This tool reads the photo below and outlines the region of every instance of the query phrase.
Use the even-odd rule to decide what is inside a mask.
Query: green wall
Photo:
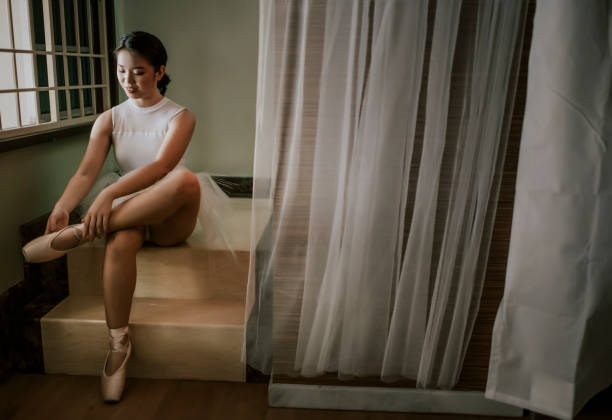
[[[116,39],[126,32],[141,30],[153,33],[164,43],[168,53],[167,73],[172,79],[165,96],[191,109],[197,116],[196,128],[185,159],[187,166],[195,172],[206,171],[219,175],[252,176],[255,120],[258,32],[258,0],[209,0],[205,1],[175,0],[171,2],[156,0],[115,0]],[[19,226],[51,210],[79,165],[87,146],[88,134],[64,138],[57,141],[28,147],[0,154],[0,234],[0,293],[22,280],[23,272],[19,233]],[[101,174],[110,171],[117,166],[111,150]],[[120,102],[127,98],[120,89]]]
[[[0,154],[0,195],[1,199],[0,216],[0,294],[23,279],[23,263],[19,233],[19,226],[50,211],[61,196],[71,176],[75,173],[87,147],[88,134],[64,138],[56,141],[23,148]],[[111,171],[117,166],[114,158],[110,152],[100,174]]]
[[[167,73],[172,80],[165,94],[172,100],[191,109],[196,115],[196,127],[185,160],[188,167],[195,172],[205,171],[221,175],[252,176],[255,122],[258,38],[258,0],[209,0],[203,1],[181,0],[133,0],[127,1],[115,0],[117,40],[125,33],[140,30],[154,34],[163,42],[168,54]],[[126,99],[121,89],[121,101]]]

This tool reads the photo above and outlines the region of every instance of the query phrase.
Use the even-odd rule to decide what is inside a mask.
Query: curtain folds
[[[339,378],[377,376],[386,382],[409,377],[423,387],[451,388],[457,382],[479,304],[506,145],[507,136],[526,9],[523,2],[493,1],[371,1],[261,0],[260,5],[260,36],[251,263],[247,296],[245,361],[261,371],[310,377],[336,371]]]
[[[612,155],[608,148],[612,138],[612,2],[608,0],[562,1],[542,0],[537,3],[530,57],[526,106],[518,165],[516,192],[504,296],[495,319],[486,396],[562,419],[572,419],[590,398],[612,383],[612,340],[608,332],[612,313],[612,224]]]

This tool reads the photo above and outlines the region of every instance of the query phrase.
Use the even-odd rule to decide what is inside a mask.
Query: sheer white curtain
[[[516,193],[504,296],[495,322],[486,396],[559,418],[571,419],[592,396],[612,383],[612,339],[609,332],[612,316],[612,155],[609,149],[612,138],[612,2],[608,0],[562,1],[537,1],[529,66],[526,107],[518,166]]]
[[[523,2],[483,1],[466,9],[461,1],[437,1],[435,7],[426,0],[297,1],[261,0],[260,5],[260,37],[251,265],[247,298],[246,360],[261,371],[311,376],[337,371],[339,377],[378,376],[389,382],[403,377],[415,379],[420,386],[450,388],[457,382],[478,307],[493,220],[514,89],[515,48],[521,48],[524,8]],[[461,14],[473,9],[473,23],[460,30]],[[417,135],[418,118],[424,118],[424,134]],[[461,54],[455,54],[458,41],[462,44]],[[448,117],[453,102],[453,118]]]

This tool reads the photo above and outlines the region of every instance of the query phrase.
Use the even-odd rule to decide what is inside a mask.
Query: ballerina
[[[44,262],[60,257],[76,247],[99,237],[106,237],[103,271],[104,302],[110,345],[101,375],[101,388],[104,401],[115,402],[120,401],[125,383],[125,371],[132,347],[128,325],[136,278],[136,254],[146,240],[161,246],[172,246],[180,243],[190,236],[195,228],[200,208],[201,186],[197,176],[184,166],[183,158],[193,133],[196,119],[192,111],[175,103],[164,95],[170,79],[165,72],[167,57],[166,50],[160,40],[152,34],[138,31],[122,36],[114,52],[118,80],[128,97],[126,101],[100,114],[93,125],[88,146],[81,162],[49,216],[44,234],[25,245],[22,250],[26,262]],[[68,225],[69,215],[91,189],[99,174],[112,143],[118,164],[124,175],[101,191],[89,207],[80,224]]]

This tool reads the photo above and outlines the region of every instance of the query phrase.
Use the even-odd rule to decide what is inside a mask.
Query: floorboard
[[[100,392],[100,378],[96,376],[66,375],[50,375],[23,373],[13,373],[11,377],[0,385],[0,420],[71,419],[106,420],[135,420],[150,419],[155,420],[178,419],[237,420],[390,420],[463,420],[473,419],[484,420],[503,419],[498,417],[353,411],[271,408],[267,407],[267,384],[259,383],[211,382],[206,381],[128,378],[122,401],[116,404],[104,404]],[[612,419],[612,406],[609,390],[593,399],[576,418],[581,419]],[[526,416],[522,419],[546,419],[546,416]]]

